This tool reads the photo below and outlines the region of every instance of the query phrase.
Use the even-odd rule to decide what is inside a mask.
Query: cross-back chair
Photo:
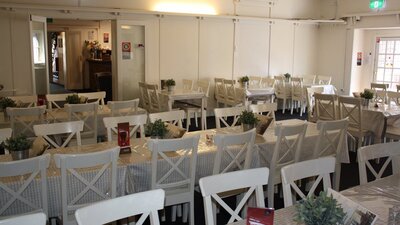
[[[178,110],[176,111],[172,111],[157,113],[153,113],[149,114],[149,118],[151,123],[153,123],[157,120],[160,119],[164,122],[167,122],[177,126],[181,128],[183,127],[182,122],[183,119],[185,119],[185,112],[182,110]]]
[[[0,129],[0,144],[3,141],[7,140],[6,139],[11,137],[12,135],[12,129],[10,128],[4,128]]]
[[[333,79],[329,76],[318,76],[317,79],[318,79],[318,83],[321,85],[330,85],[331,83],[331,79]]]
[[[76,210],[75,215],[78,225],[98,225],[107,224],[117,220],[137,215],[140,216],[135,224],[138,225],[142,225],[148,217],[150,220],[150,225],[159,225],[158,210],[164,209],[164,204],[165,192],[160,189],[142,192],[141,192],[120,197],[99,202]]]
[[[303,78],[303,84],[308,85],[314,85],[316,81],[316,76],[314,75],[309,75],[301,77]]]
[[[87,98],[87,102],[91,103],[92,102],[97,102],[99,106],[100,105],[105,105],[105,104],[104,100],[106,96],[106,92],[104,91],[98,91],[100,92],[96,92],[80,93],[77,95],[80,97],[84,96],[83,97]]]
[[[183,86],[183,90],[192,90],[193,88],[194,83],[193,80],[188,79],[184,79],[182,80]]]
[[[91,153],[79,154],[55,154],[54,158],[57,168],[60,168],[61,172],[61,193],[62,215],[63,225],[76,224],[76,220],[73,216],[74,211],[89,204],[87,201],[82,201],[82,198],[89,195],[91,196],[91,203],[116,197],[117,165],[117,161],[119,157],[119,147],[115,147],[110,149]],[[73,192],[70,191],[72,187],[74,180],[79,182],[84,185],[80,189]],[[88,176],[83,173],[89,168],[93,168],[96,167],[100,170],[91,170],[94,176]],[[75,186],[74,189],[79,188]]]
[[[332,156],[336,158],[336,162],[334,178],[334,189],[339,190],[340,186],[341,164],[341,153],[347,150],[346,146],[347,142],[346,140],[347,136],[347,130],[349,122],[347,118],[339,120],[331,121],[317,121],[317,128],[319,131],[319,135],[313,151],[313,158],[317,158],[329,156]]]
[[[300,115],[301,117],[304,111],[305,113],[306,105],[306,94],[305,90],[303,86],[303,78],[297,77],[293,77],[291,80],[291,101],[292,99],[291,106],[291,114],[293,114],[293,110],[295,106],[295,103],[298,103],[298,107],[300,108]]]
[[[222,103],[225,108],[225,100],[226,92],[224,82],[223,84],[224,79],[222,78],[216,78],[214,79],[215,83],[215,95],[217,106],[218,108],[221,103]]]
[[[33,213],[31,214],[25,214],[18,216],[16,216],[2,220],[0,220],[0,224],[3,225],[22,225],[29,224],[42,225],[46,225],[47,220],[47,216],[43,213]]]
[[[236,90],[235,83],[237,82],[234,80],[223,79],[223,83],[225,87],[225,106],[235,106],[241,103],[242,102],[238,100]]]
[[[132,99],[134,100],[116,101],[108,101],[107,104],[109,107],[111,111],[111,116],[124,116],[136,114],[138,112],[139,100],[140,99]]]
[[[302,199],[306,199],[314,194],[316,189],[322,180],[323,184],[323,190],[327,191],[331,186],[330,174],[335,172],[335,165],[336,159],[333,157],[325,157],[316,159],[304,161],[285,166],[281,170],[282,181],[282,185],[284,197],[284,206],[287,207],[293,205],[293,200],[296,200],[296,196],[299,195]],[[306,195],[300,189],[295,182],[296,181],[306,178],[310,178],[311,177],[317,177],[306,197]],[[292,193],[292,188],[294,191],[294,196]]]
[[[118,117],[107,117],[103,118],[103,121],[107,131],[107,139],[110,143],[113,139],[113,135],[117,135],[118,134],[118,130],[117,130],[119,122],[120,123],[129,123],[130,129],[130,138],[136,138],[136,134],[139,133],[140,137],[141,138],[145,137],[144,125],[147,123],[147,114],[141,114],[139,115],[122,116]]]
[[[65,103],[66,103],[66,98],[71,95],[76,94],[78,93],[67,93],[65,94],[47,94],[46,97],[47,102],[48,106],[48,109],[61,109],[63,108]]]
[[[250,110],[254,113],[261,114],[265,114],[265,115],[273,118],[273,121],[271,122],[275,122],[276,118],[275,117],[275,111],[277,111],[277,103],[270,103],[266,102],[268,103],[258,104],[253,104],[249,106]]]
[[[67,112],[68,116],[68,121],[83,121],[84,123],[84,127],[82,132],[81,133],[82,142],[85,144],[90,144],[97,143],[97,118],[98,104],[99,103],[95,102],[94,103],[78,104],[65,104],[65,108]]]
[[[394,102],[396,106],[400,105],[400,92],[388,91],[387,94],[387,98],[389,107],[391,107],[392,102]]]
[[[249,86],[252,87],[260,87],[261,83],[262,77],[258,76],[249,76]]]
[[[308,121],[311,122],[316,122],[318,118],[317,119],[315,107],[315,102],[314,93],[319,93],[319,94],[323,93],[324,89],[323,87],[309,87],[311,88],[306,88],[307,104],[307,113]]]
[[[372,90],[381,90],[386,91],[388,89],[389,85],[390,84],[378,83],[371,83],[370,85]]]
[[[198,114],[201,113],[201,102],[200,104],[196,103],[192,103],[194,104],[186,105],[182,107],[185,112],[186,116],[186,129],[189,130],[190,121],[191,115],[191,113],[194,113],[196,127],[198,127]],[[207,80],[198,80],[197,83],[197,90],[205,94],[205,95],[208,100],[210,87],[210,82]],[[204,110],[207,110],[207,101],[206,99],[204,106]],[[205,120],[205,124],[204,128],[207,129],[207,124]]]
[[[30,96],[10,96],[9,98],[15,101],[17,105],[21,105],[23,107],[33,107],[37,106],[38,99],[37,95],[32,95]]]
[[[77,145],[81,147],[81,137],[80,132],[83,131],[84,123],[83,121],[71,121],[69,122],[65,122],[46,124],[34,125],[33,128],[36,136],[41,136],[54,148],[60,148],[67,147],[71,140],[75,136]],[[65,137],[61,137],[61,139],[57,137],[52,138],[50,137],[54,135],[66,135]],[[57,140],[61,140],[61,143],[57,143]]]
[[[148,141],[148,146],[152,153],[151,163],[152,161],[151,189],[162,189],[166,191],[165,202],[165,206],[189,203],[190,207],[190,223],[188,224],[194,225],[194,189],[196,169],[199,135],[177,139],[152,139]],[[187,207],[184,207],[184,216],[183,221],[187,220]],[[175,153],[178,151],[180,152],[170,157],[171,152]],[[164,160],[160,164],[160,158]]]
[[[339,114],[341,119],[348,118],[349,122],[348,132],[354,137],[357,138],[357,149],[359,149],[363,144],[364,141],[367,145],[367,138],[372,138],[373,134],[372,132],[363,128],[363,118],[362,113],[363,115],[362,107],[361,98],[339,96],[338,103],[339,101]]]
[[[305,121],[304,123],[297,125],[284,126],[279,124],[276,125],[275,130],[275,135],[277,138],[272,157],[270,164],[270,171],[268,183],[268,207],[274,207],[274,186],[281,183],[281,169],[282,167],[299,161],[302,146],[307,127],[307,123]],[[260,156],[266,158],[266,157],[260,150]]]
[[[216,128],[221,128],[221,122],[227,127],[232,127],[237,125],[239,116],[246,108],[243,106],[238,106],[240,107],[222,108],[215,108],[214,111],[215,118]],[[227,122],[228,117],[233,117],[233,121],[232,124],[228,124],[228,120]]]
[[[364,184],[368,183],[367,172],[367,168],[373,176],[374,180],[382,178],[383,174],[387,168],[390,162],[392,165],[392,174],[400,174],[400,159],[399,142],[391,142],[389,143],[385,143],[377,144],[361,147],[358,151],[358,162],[359,170],[360,184]],[[377,170],[371,165],[370,160],[374,160],[376,159],[385,160],[381,168]]]
[[[140,102],[142,107],[149,112],[150,110],[150,98],[147,89],[147,84],[143,82],[139,82],[139,88],[140,98]]]
[[[263,208],[265,207],[264,200],[263,186],[268,184],[269,170],[264,167],[260,168],[237,171],[205,177],[201,178],[199,182],[200,187],[203,198],[206,223],[208,225],[212,225],[216,224],[215,212],[213,212],[213,202],[217,203],[229,213],[230,217],[227,224],[245,219],[240,216],[241,212],[245,207],[252,194],[255,193],[256,203],[257,207]],[[239,189],[245,189],[246,191],[241,201],[236,204],[236,208],[234,209],[227,205],[225,201],[218,194]]]
[[[8,178],[6,179],[0,179],[0,192],[6,193],[10,198],[0,199],[0,218],[12,215],[12,206],[15,204],[21,204],[21,208],[23,206],[25,213],[39,212],[43,212],[47,219],[48,211],[47,186],[47,170],[50,160],[50,154],[46,154],[37,157],[21,160],[6,162],[0,162],[0,178]],[[20,178],[18,180],[19,184],[15,187],[10,186],[6,180],[12,179],[16,179],[16,175]],[[35,194],[26,195],[27,189]],[[40,186],[40,190],[36,189]],[[37,186],[34,184],[38,182]]]
[[[291,84],[287,85],[284,77],[282,76],[276,76],[274,77],[275,81],[274,87],[275,89],[275,95],[277,99],[282,99],[283,101],[282,109],[282,113],[285,113],[287,103],[290,103],[291,95],[291,90],[290,85]]]
[[[337,102],[336,104],[337,97],[336,95],[328,94],[324,94],[314,93],[315,106],[316,110],[316,116],[318,120],[335,120],[338,118],[337,111]]]
[[[152,84],[146,84],[147,91],[149,96],[149,101],[150,105],[149,110],[150,113],[167,111],[167,103],[163,95],[160,95],[158,89],[158,85]]]
[[[38,106],[40,107],[20,108],[12,108],[10,107],[6,108],[7,112],[10,117],[11,127],[13,131],[13,136],[22,134],[28,137],[33,137],[34,135],[33,125],[37,124],[41,124],[45,122],[44,119],[44,115],[46,111],[46,106]]]

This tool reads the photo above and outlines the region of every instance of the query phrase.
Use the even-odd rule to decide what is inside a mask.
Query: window
[[[33,31],[33,38],[32,42],[33,48],[33,52],[34,64],[41,64],[45,63],[44,46],[44,37],[42,32],[40,31]]]
[[[384,83],[389,84],[389,89],[396,89],[396,84],[400,83],[400,38],[380,38],[380,40],[377,44],[377,54],[376,61],[375,82],[380,83]]]

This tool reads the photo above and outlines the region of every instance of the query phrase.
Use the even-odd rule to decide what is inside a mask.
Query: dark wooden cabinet
[[[89,81],[89,85],[85,85],[85,86],[89,86],[91,90],[96,91],[97,91],[98,88],[96,84],[96,78],[95,74],[99,72],[112,72],[112,67],[111,60],[90,59],[89,59],[87,59],[89,75],[89,79],[84,79]]]

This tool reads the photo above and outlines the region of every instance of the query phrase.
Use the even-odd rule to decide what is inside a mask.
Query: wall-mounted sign
[[[369,4],[370,9],[381,9],[385,7],[386,1],[387,0],[370,0],[370,6]]]
[[[109,33],[104,33],[103,36],[103,42],[105,43],[109,43]]]
[[[122,59],[127,60],[131,59],[131,42],[122,42],[121,47],[122,45]]]
[[[357,66],[361,66],[362,64],[362,52],[357,52]]]

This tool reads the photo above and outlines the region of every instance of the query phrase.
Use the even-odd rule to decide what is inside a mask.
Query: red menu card
[[[120,147],[120,152],[121,154],[125,153],[129,153],[131,152],[130,143],[130,136],[129,123],[118,123],[117,132],[118,130],[118,144]]]
[[[249,225],[273,225],[274,223],[274,209],[264,208],[255,208],[249,207],[247,210],[247,220],[246,224]]]

